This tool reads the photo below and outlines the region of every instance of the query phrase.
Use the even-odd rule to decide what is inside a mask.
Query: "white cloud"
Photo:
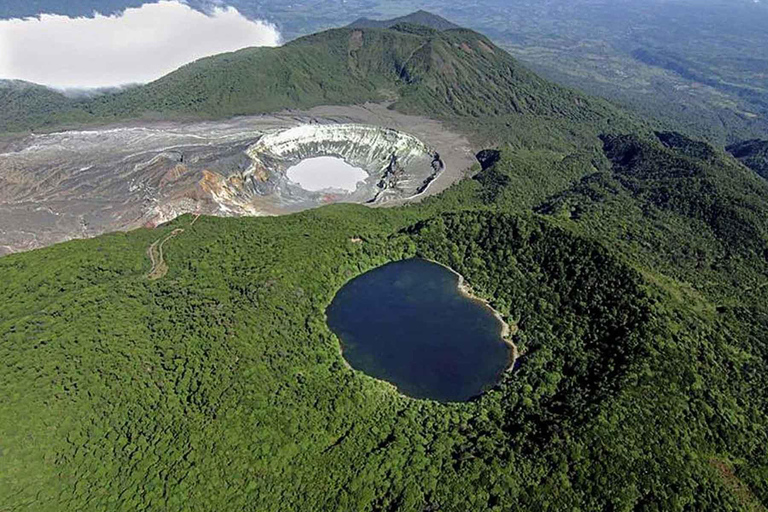
[[[71,18],[64,16],[43,14],[39,18],[0,20],[0,78],[24,80],[59,88],[85,88],[108,87],[152,81],[185,64],[202,57],[252,46],[277,46],[281,36],[275,27],[265,22],[248,20],[234,8],[216,8],[209,16],[176,1],[164,1],[126,10],[122,15],[106,16],[97,14],[92,18]]]

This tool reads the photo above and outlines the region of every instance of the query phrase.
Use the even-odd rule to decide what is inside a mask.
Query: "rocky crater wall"
[[[360,124],[307,124],[296,127],[267,133],[246,151],[254,164],[240,177],[247,186],[238,195],[247,200],[248,194],[265,195],[275,194],[283,206],[300,205],[305,203],[332,199],[352,202],[377,204],[398,199],[405,199],[423,193],[444,168],[444,164],[437,153],[415,137],[392,129]],[[354,167],[362,168],[369,176],[354,192],[334,191],[308,192],[286,178],[286,170],[306,159],[321,156],[339,157]]]
[[[185,213],[226,216],[280,215],[335,202],[392,205],[442,191],[459,179],[475,160],[473,150],[466,138],[447,129],[437,121],[401,114],[373,104],[364,106],[328,107],[263,116],[241,117],[225,121],[185,123],[165,122],[117,125],[93,130],[23,135],[0,142],[0,255],[38,248],[74,238],[86,238],[112,231],[155,226]],[[333,156],[365,171],[369,177],[353,191],[341,190],[306,191],[286,177],[286,171],[301,160],[316,156]]]

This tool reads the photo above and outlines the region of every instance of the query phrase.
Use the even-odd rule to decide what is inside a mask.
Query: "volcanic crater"
[[[397,113],[378,105],[340,107],[320,107],[307,111],[237,118],[218,122],[163,122],[113,126],[92,130],[27,135],[3,141],[0,156],[0,183],[5,183],[0,200],[0,254],[32,249],[75,238],[85,238],[112,231],[157,226],[185,213],[225,216],[254,216],[287,214],[336,202],[358,203],[372,206],[401,204],[443,190],[462,177],[475,160],[473,149],[464,137],[453,133],[437,121]],[[289,174],[297,165],[320,158],[357,173],[348,186],[310,186]],[[321,172],[340,172],[315,166]]]

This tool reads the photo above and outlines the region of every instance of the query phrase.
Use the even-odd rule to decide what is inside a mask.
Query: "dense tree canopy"
[[[233,219],[181,217],[165,226],[68,243],[0,259],[0,510],[405,510],[409,511],[526,510],[763,510],[768,500],[768,183],[719,150],[675,134],[653,132],[554,86],[514,85],[526,72],[495,64],[466,66],[459,56],[451,69],[463,78],[447,89],[440,59],[461,49],[464,31],[430,36],[374,31],[376,38],[397,38],[414,53],[398,80],[402,104],[427,113],[463,89],[443,118],[499,149],[472,177],[421,203],[386,210],[341,204],[285,217]],[[492,391],[468,403],[446,404],[403,397],[393,386],[350,369],[325,321],[325,310],[343,283],[383,263],[415,256],[427,257],[454,268],[515,327],[514,340],[523,355]],[[382,55],[348,54],[351,31],[320,35],[323,51],[309,46],[290,57],[308,60],[337,50],[369,72]],[[179,228],[185,231],[163,244],[168,274],[150,281],[148,246]],[[379,81],[343,89],[355,99],[378,89]],[[166,105],[162,82],[151,86],[153,105]],[[212,97],[192,89],[173,106]],[[472,72],[483,81],[469,105]],[[481,39],[474,39],[473,55],[485,55]],[[227,57],[199,65],[232,66]],[[407,51],[394,45],[392,63]],[[192,66],[170,81],[199,72]]]

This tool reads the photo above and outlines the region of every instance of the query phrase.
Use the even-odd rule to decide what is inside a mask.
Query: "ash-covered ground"
[[[70,239],[95,236],[107,232],[161,224],[185,213],[231,216],[281,215],[336,202],[355,202],[374,206],[400,204],[442,191],[461,177],[475,161],[469,141],[435,121],[396,113],[380,105],[321,107],[306,111],[240,118],[218,122],[131,124],[90,130],[26,136],[2,141],[0,148],[0,255],[42,247]],[[331,190],[311,192],[290,181],[284,173],[291,166],[312,156],[336,156],[368,172],[368,178],[353,191]]]

